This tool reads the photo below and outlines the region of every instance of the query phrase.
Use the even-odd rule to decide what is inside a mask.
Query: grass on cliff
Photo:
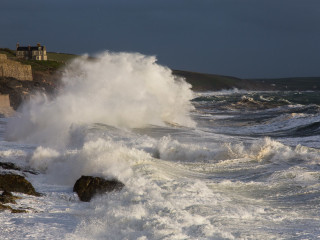
[[[6,48],[0,48],[0,54],[6,54],[9,59],[14,60],[26,65],[31,65],[33,71],[55,71],[64,66],[69,61],[77,57],[77,55],[62,53],[47,52],[48,60],[46,61],[29,60],[21,59],[16,58],[16,51]]]
[[[50,60],[44,61],[30,60],[18,59],[16,60],[20,62],[23,64],[27,65],[31,65],[33,71],[55,71],[64,66],[64,64],[63,62],[59,62]]]
[[[77,55],[62,53],[47,52],[48,61],[25,60],[19,60],[24,64],[28,64],[32,66],[33,71],[44,71],[48,70],[51,71],[55,71],[59,69],[60,68],[64,67],[67,62],[70,61],[75,58],[78,57]]]
[[[77,57],[78,57],[78,55],[63,53],[47,52],[48,60],[53,61],[64,63],[65,63]]]
[[[32,66],[33,71],[47,71],[47,70],[51,71],[55,71],[59,69],[60,68],[64,67],[67,62],[79,56],[76,55],[63,53],[61,53],[47,52],[48,61],[26,60],[19,60],[20,62],[24,64],[28,64]]]
[[[12,50],[7,48],[0,48],[0,54],[6,54],[8,58],[11,58],[16,56],[15,51]]]

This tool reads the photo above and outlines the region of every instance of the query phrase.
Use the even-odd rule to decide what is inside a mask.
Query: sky
[[[320,0],[1,0],[0,9],[0,47],[14,49],[18,41],[22,46],[35,45],[39,42],[47,47],[47,51],[92,55],[106,50],[114,52],[137,52],[147,55],[156,55],[159,63],[174,69],[225,75],[246,78],[310,77],[320,75]]]

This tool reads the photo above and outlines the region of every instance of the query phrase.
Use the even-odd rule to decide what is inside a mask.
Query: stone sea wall
[[[4,54],[0,54],[0,61],[3,60],[7,60],[7,56]]]
[[[29,65],[22,65],[21,63],[7,59],[6,55],[4,54],[0,54],[0,77],[11,77],[22,81],[27,80],[32,81],[33,79],[31,66]]]
[[[9,95],[7,94],[3,95],[5,94],[0,94],[0,108],[3,108],[10,107],[10,102]]]
[[[9,116],[13,115],[14,111],[12,107],[10,105],[10,99],[8,94],[0,94],[0,115]]]

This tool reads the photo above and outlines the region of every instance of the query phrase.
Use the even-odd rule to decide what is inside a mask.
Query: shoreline
[[[69,61],[79,56],[78,55],[58,53],[49,53],[48,61],[32,61],[17,59],[14,54],[14,51],[8,49],[0,48],[0,54],[6,54],[8,59],[11,61],[29,65],[31,64],[33,80],[31,81],[24,81],[11,77],[0,76],[0,94],[5,95],[9,95],[10,101],[10,105],[14,111],[18,109],[22,102],[28,99],[37,92],[44,93],[50,95],[54,95],[56,91],[60,88],[61,84],[59,80],[63,69]],[[243,79],[231,76],[226,76],[214,74],[201,73],[188,71],[171,69],[173,75],[177,77],[181,77],[192,86],[192,90],[196,92],[216,91],[236,89],[251,91],[320,91],[320,77],[297,77],[289,78],[267,79]],[[1,110],[0,112],[12,112],[8,110]]]
[[[177,76],[182,77],[190,84],[192,85],[192,90],[201,92],[206,91],[213,91],[228,90],[236,88],[240,90],[257,91],[320,91],[320,77],[306,77],[286,78],[264,79],[243,79],[231,76],[227,76],[211,74],[192,72],[177,70],[172,70],[172,73]]]

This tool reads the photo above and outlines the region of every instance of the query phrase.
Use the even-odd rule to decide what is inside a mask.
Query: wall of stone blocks
[[[1,56],[5,54],[0,54],[0,77],[11,77],[15,78],[19,80],[33,80],[32,71],[32,69],[30,65],[23,65],[20,63],[15,61],[9,60],[5,57],[7,56]]]
[[[9,108],[10,106],[10,102],[9,95],[4,95],[0,94],[0,108]]]
[[[0,54],[0,60],[7,60],[7,58],[6,54]]]

